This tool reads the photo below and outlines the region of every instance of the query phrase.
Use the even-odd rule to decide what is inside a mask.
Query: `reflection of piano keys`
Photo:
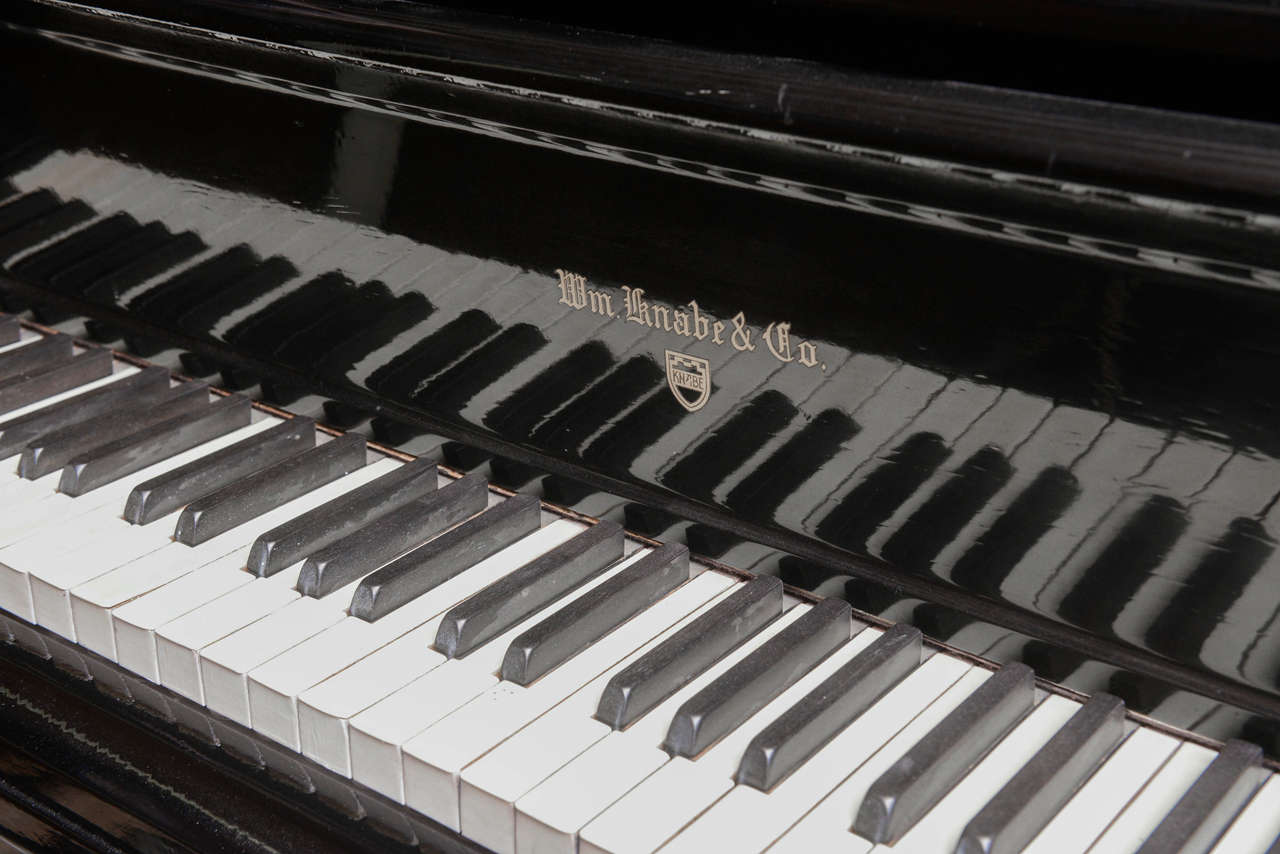
[[[674,404],[641,326],[561,306],[555,279],[444,251],[273,203],[254,203],[85,154],[54,153],[11,178],[14,226],[34,244],[13,245],[6,267],[56,290],[124,301],[137,314],[196,336],[224,337],[245,352],[305,370],[325,382],[363,384],[389,398],[477,419],[506,439],[529,439],[603,468],[631,466],[685,492],[766,522],[801,527],[839,545],[884,558],[912,573],[928,574],[1048,612],[1058,603],[1080,602],[1076,619],[1144,646],[1212,644],[1211,637],[1270,631],[1270,614],[1252,616],[1249,627],[1206,627],[1172,642],[1169,627],[1198,587],[1216,565],[1204,552],[1221,537],[1252,544],[1249,523],[1263,506],[1217,507],[1242,477],[1229,466],[1204,492],[1218,454],[1198,438],[1182,441],[1205,471],[1202,482],[1184,487],[1136,472],[1164,440],[1158,432],[1053,405],[1010,389],[997,390],[860,354],[831,351],[825,375],[785,365],[761,374],[748,356],[728,348],[690,349],[711,359],[714,395],[696,420]],[[1126,558],[1133,602],[1096,611],[1090,586],[1134,538],[1147,541],[1138,562]],[[553,492],[617,515],[625,502],[569,490],[556,480]],[[300,401],[304,390],[272,377],[262,389],[269,400]],[[750,547],[735,553],[760,566],[776,557]],[[381,436],[408,436],[381,416],[372,425]],[[332,403],[328,410],[354,424],[360,411]],[[1181,508],[1190,508],[1191,529],[1177,531]],[[242,386],[256,379],[229,368],[228,375]],[[1256,678],[1269,685],[1268,666],[1258,665]],[[510,468],[527,483],[539,474]],[[728,407],[741,400],[754,402],[736,413]],[[1138,495],[1165,496],[1152,505]]]

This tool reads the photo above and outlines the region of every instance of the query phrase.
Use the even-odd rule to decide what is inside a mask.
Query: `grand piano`
[[[1267,3],[1070,0],[1036,5],[888,0],[746,2],[709,25],[675,5],[599,7],[318,0],[11,0],[0,17],[0,819],[0,850],[27,851],[906,852],[1276,852],[1280,830],[1280,580],[1280,102],[1264,90],[1280,69],[1280,10]]]

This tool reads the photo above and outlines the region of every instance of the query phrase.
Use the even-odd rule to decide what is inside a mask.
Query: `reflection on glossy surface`
[[[1073,688],[1110,691],[1170,722],[1233,735],[1251,715],[1094,660],[1137,650],[1229,684],[1248,686],[1253,704],[1280,709],[1280,610],[1274,542],[1280,478],[1280,415],[1268,393],[1280,365],[1275,233],[1255,225],[1230,233],[1169,212],[1157,219],[1124,200],[1107,202],[1108,229],[1129,216],[1127,241],[964,215],[941,204],[978,203],[931,177],[940,205],[906,204],[849,186],[823,196],[796,178],[577,144],[570,135],[531,142],[476,121],[396,113],[386,98],[412,98],[411,85],[340,70],[309,98],[220,66],[192,70],[9,32],[3,42],[27,70],[75,67],[75,74],[14,72],[33,99],[6,105],[0,208],[0,263],[43,320],[62,320],[73,307],[94,314],[93,332],[152,355],[178,344],[191,371],[222,371],[224,383],[306,411],[313,392],[331,397],[330,415],[397,443],[433,429],[512,453],[511,478],[592,514],[623,516],[627,502],[574,486],[552,463],[568,463],[644,492],[651,505],[676,495],[732,529],[734,520],[881,561],[879,580],[998,606],[990,621],[906,594],[871,596],[842,568],[793,561],[707,525],[682,527],[661,513],[647,522],[705,554],[913,623],[958,647],[1002,661],[1025,658]],[[674,397],[666,351],[705,361],[711,393],[693,413]],[[1072,630],[1073,651],[995,625],[1003,613]],[[892,178],[831,173],[823,178],[892,188]],[[778,173],[822,171],[778,154]],[[582,278],[581,300],[564,290],[567,270]],[[333,92],[359,93],[363,106],[336,103]],[[235,124],[208,121],[219,110],[239,116]]]

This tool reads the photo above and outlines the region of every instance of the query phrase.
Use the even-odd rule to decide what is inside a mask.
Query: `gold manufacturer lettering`
[[[758,342],[763,341],[768,356],[780,363],[827,370],[819,356],[817,344],[795,335],[789,321],[772,321],[762,328],[749,323],[745,313],[740,311],[723,321],[706,312],[695,299],[680,305],[665,304],[648,298],[645,289],[623,285],[618,289],[590,286],[584,275],[557,268],[559,303],[573,309],[667,333],[689,342],[708,342],[715,347],[728,347],[741,354],[756,351]],[[711,393],[711,365],[705,358],[667,349],[667,383],[682,406],[693,412],[702,407]],[[613,296],[621,296],[621,310],[615,309]]]

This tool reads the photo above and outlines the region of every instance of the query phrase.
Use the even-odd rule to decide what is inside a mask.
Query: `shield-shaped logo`
[[[707,360],[666,349],[666,371],[668,384],[677,401],[688,411],[693,412],[703,407],[709,398],[711,388],[710,367]]]

